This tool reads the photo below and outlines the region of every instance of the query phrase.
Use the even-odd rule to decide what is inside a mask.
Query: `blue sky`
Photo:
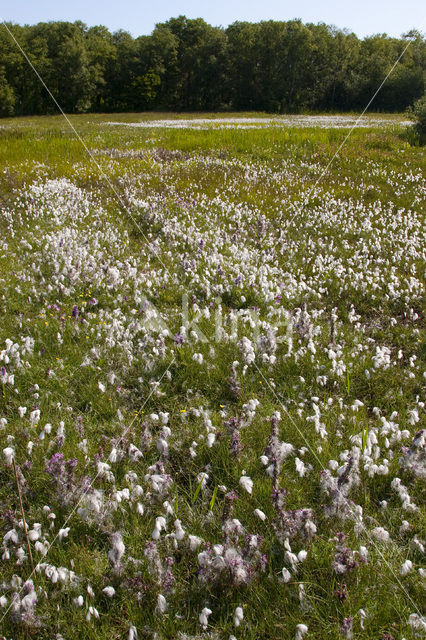
[[[0,7],[0,16],[4,20],[25,24],[33,24],[41,21],[58,20],[81,20],[90,26],[98,24],[103,24],[113,31],[121,28],[135,35],[150,34],[156,23],[183,14],[190,18],[201,17],[211,24],[225,26],[237,20],[255,22],[268,19],[287,20],[294,18],[301,18],[303,22],[324,22],[342,28],[346,27],[361,37],[377,33],[384,33],[397,37],[411,28],[426,32],[426,11],[422,0],[359,0],[355,1],[339,0],[298,0],[297,2],[284,0],[211,0],[207,2],[192,0],[92,0],[75,0],[64,2],[60,0],[20,0],[13,2],[9,1]]]

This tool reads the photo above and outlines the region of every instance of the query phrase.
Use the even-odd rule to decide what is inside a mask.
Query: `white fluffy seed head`
[[[239,605],[235,610],[233,618],[234,624],[237,628],[241,623],[244,617],[243,608]]]

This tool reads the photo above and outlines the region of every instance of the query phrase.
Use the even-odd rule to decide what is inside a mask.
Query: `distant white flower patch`
[[[316,116],[312,115],[288,115],[272,117],[239,117],[217,118],[199,118],[187,119],[181,118],[157,120],[146,120],[132,123],[111,121],[103,124],[108,125],[147,128],[188,129],[250,129],[288,127],[304,128],[308,127],[325,128],[353,128],[380,127],[394,125],[395,121],[375,116],[365,116],[361,117],[348,115],[332,115],[326,116],[320,115]],[[412,121],[400,121],[399,125],[404,126],[412,125]]]

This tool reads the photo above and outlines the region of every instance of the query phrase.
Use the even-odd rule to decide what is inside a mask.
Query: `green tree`
[[[202,19],[191,20],[182,15],[169,21],[160,26],[170,31],[174,37],[177,45],[176,52],[171,65],[166,70],[164,80],[168,90],[167,96],[171,107],[181,109],[198,109],[217,108],[223,99],[223,84],[225,80],[226,56],[226,37],[223,30],[209,25]]]
[[[229,89],[232,106],[236,109],[252,109],[261,108],[262,99],[260,81],[260,63],[257,51],[259,25],[246,22],[235,22],[227,28],[226,32],[228,40],[228,67]]]
[[[0,116],[10,116],[14,114],[15,98],[14,92],[13,88],[9,85],[5,74],[5,70],[3,66],[0,66]]]
[[[115,60],[116,52],[112,35],[106,27],[102,26],[96,26],[88,29],[85,33],[85,44],[87,52],[87,61],[90,78],[90,83],[92,92],[91,99],[91,110],[100,111],[106,108],[108,89],[106,74],[108,66]]]
[[[107,88],[105,102],[108,111],[129,111],[133,109],[134,97],[134,91],[131,84],[138,74],[138,64],[139,60],[136,42],[128,32],[120,30],[111,35],[114,48],[114,55],[110,57],[106,65],[105,76],[107,83]]]

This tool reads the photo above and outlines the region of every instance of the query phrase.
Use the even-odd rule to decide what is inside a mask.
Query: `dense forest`
[[[410,39],[411,44],[371,106],[372,110],[401,111],[423,94],[425,82],[425,38],[415,30],[398,39],[383,34],[360,39],[353,33],[323,24],[303,24],[299,19],[286,22],[266,21],[258,23],[236,22],[227,28],[213,27],[201,19],[191,19],[181,16],[157,25],[151,35],[134,38],[123,30],[112,33],[104,26],[87,27],[83,22],[53,22],[24,26],[9,23],[0,29],[0,115],[48,114],[57,110],[52,100],[10,35],[10,30],[65,112],[98,112],[160,110],[262,110],[276,112],[360,110],[364,108]]]

